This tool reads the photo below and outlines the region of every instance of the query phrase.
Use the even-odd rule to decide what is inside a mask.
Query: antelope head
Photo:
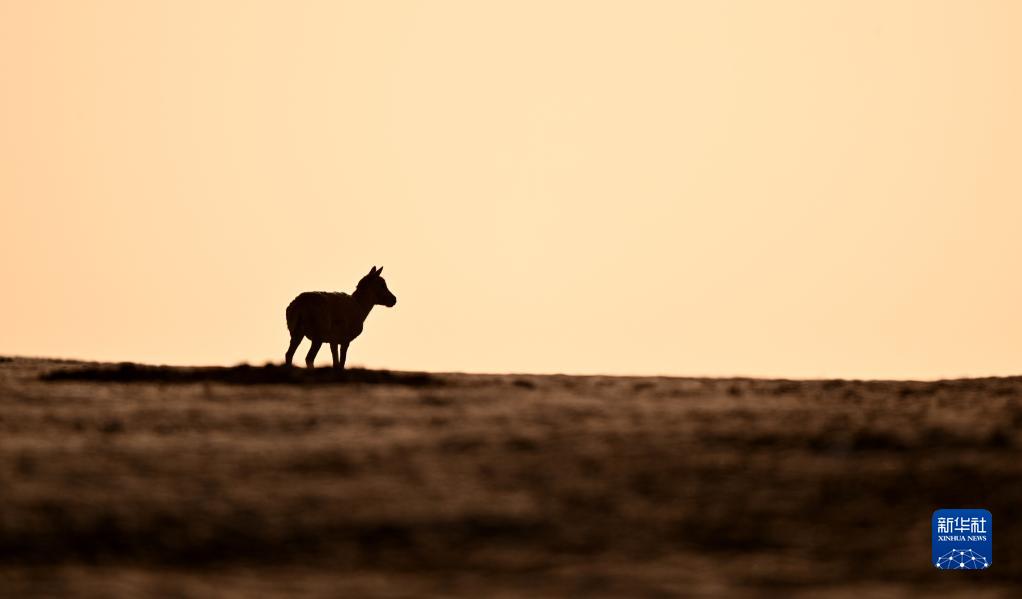
[[[397,300],[395,295],[388,289],[387,284],[381,275],[382,271],[382,267],[378,268],[373,266],[369,273],[362,278],[359,282],[356,289],[356,293],[367,299],[373,305],[380,305],[388,307],[393,307]]]

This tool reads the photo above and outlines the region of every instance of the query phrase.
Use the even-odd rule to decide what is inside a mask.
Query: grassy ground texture
[[[353,370],[343,374],[278,367],[172,368],[8,358],[0,361],[0,595],[149,596],[356,596],[749,596],[1014,596],[1022,577],[1022,378],[978,379],[933,382],[823,381],[435,374]],[[930,562],[930,515],[940,507],[985,507],[993,512],[994,566],[983,572],[940,572]]]

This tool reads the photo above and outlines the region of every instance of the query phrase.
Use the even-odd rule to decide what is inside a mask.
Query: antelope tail
[[[288,306],[286,310],[286,322],[289,331],[294,332],[298,331],[300,326],[300,315],[302,311],[298,309],[294,300]]]

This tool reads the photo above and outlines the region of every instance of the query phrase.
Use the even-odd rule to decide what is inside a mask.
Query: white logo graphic
[[[970,549],[958,550],[960,549],[954,549],[939,557],[935,565],[939,569],[986,569],[989,565],[987,558]]]

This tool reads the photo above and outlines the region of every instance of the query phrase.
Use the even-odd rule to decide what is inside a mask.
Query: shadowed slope
[[[135,382],[181,383],[212,382],[247,385],[270,384],[380,384],[414,386],[440,385],[444,382],[435,376],[425,373],[399,372],[353,368],[342,371],[334,369],[305,369],[269,364],[259,367],[244,364],[231,367],[177,367],[144,365],[132,363],[59,369],[44,373],[40,378],[45,381],[82,381],[130,383]]]

